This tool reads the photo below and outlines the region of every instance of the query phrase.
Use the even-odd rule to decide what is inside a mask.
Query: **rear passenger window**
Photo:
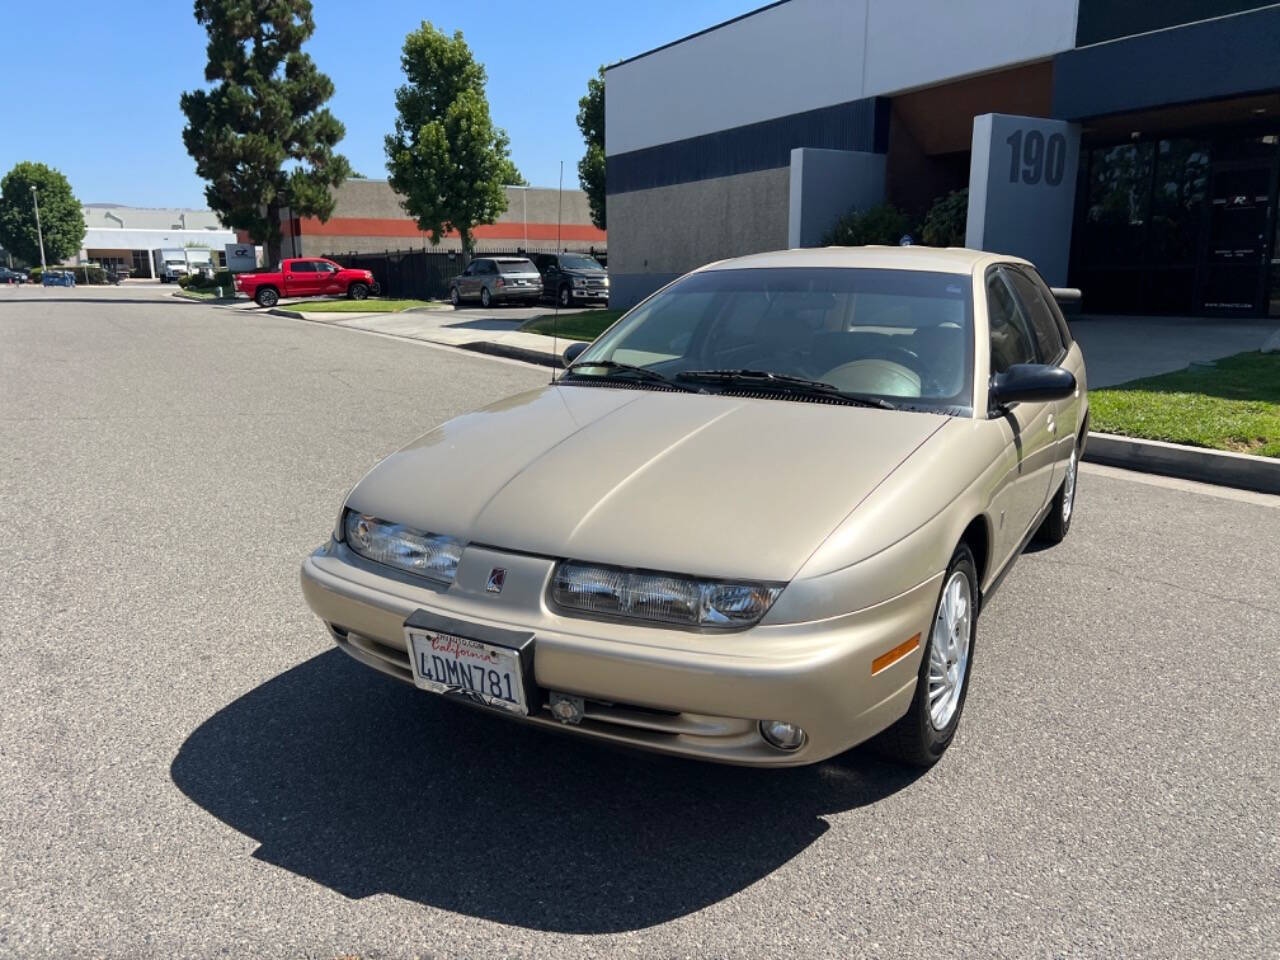
[[[1003,280],[999,272],[992,270],[987,276],[987,301],[990,335],[991,374],[1002,373],[1015,364],[1037,363],[1037,354],[1033,339],[1025,319],[1007,284]]]
[[[1010,269],[1005,272],[1027,312],[1033,334],[1039,350],[1040,363],[1054,363],[1058,361],[1065,349],[1061,333],[1051,305],[1046,302],[1044,293],[1022,270]]]

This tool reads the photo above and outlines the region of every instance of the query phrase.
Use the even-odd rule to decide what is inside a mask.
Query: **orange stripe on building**
[[[589,224],[578,224],[530,223],[506,221],[474,227],[473,232],[476,239],[522,241],[555,242],[558,230],[562,241],[588,242],[603,244],[607,243],[607,232]],[[399,238],[410,237],[420,238],[424,235],[415,222],[407,219],[355,218],[333,217],[326,223],[314,218],[300,218],[300,236],[395,237]],[[446,237],[457,237],[456,231],[448,231]]]

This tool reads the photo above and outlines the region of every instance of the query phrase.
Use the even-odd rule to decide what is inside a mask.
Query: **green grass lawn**
[[[413,308],[423,308],[444,309],[450,305],[443,303],[411,299],[381,299],[372,297],[365,300],[338,299],[324,298],[303,301],[282,305],[282,309],[295,310],[312,313],[359,313],[398,312]]]
[[[1091,429],[1102,432],[1280,458],[1280,353],[1249,352],[1218,360],[1213,368],[1184,370],[1090,391]]]
[[[577,313],[562,314],[556,319],[550,314],[530,320],[520,328],[520,332],[539,334],[550,337],[554,335],[562,339],[584,340],[589,341],[593,340],[613,323],[623,311],[603,309],[585,311]]]
[[[212,300],[217,299],[216,291],[212,290],[193,290],[182,289],[176,292],[177,297],[195,300]]]

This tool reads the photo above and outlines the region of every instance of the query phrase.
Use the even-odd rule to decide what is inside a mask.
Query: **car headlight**
[[[761,619],[784,588],[780,583],[722,582],[658,572],[642,571],[565,560],[558,564],[553,575],[551,595],[554,603],[565,611],[605,617],[641,620],[707,628],[739,628],[753,625]]]
[[[574,277],[572,281],[574,287],[587,287],[587,279],[580,277]]]
[[[345,542],[353,551],[367,559],[447,583],[454,579],[462,551],[462,543],[451,537],[436,535],[348,510],[345,516]]]

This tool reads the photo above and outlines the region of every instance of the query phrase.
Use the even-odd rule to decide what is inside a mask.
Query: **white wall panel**
[[[606,92],[607,153],[623,153],[874,95],[889,94],[1050,56],[1073,47],[1078,0],[792,0],[608,70]]]
[[[621,153],[861,98],[866,0],[793,0],[609,70],[606,89],[607,153]]]
[[[867,96],[892,93],[1049,56],[1073,48],[1078,0],[868,0],[865,89]]]

